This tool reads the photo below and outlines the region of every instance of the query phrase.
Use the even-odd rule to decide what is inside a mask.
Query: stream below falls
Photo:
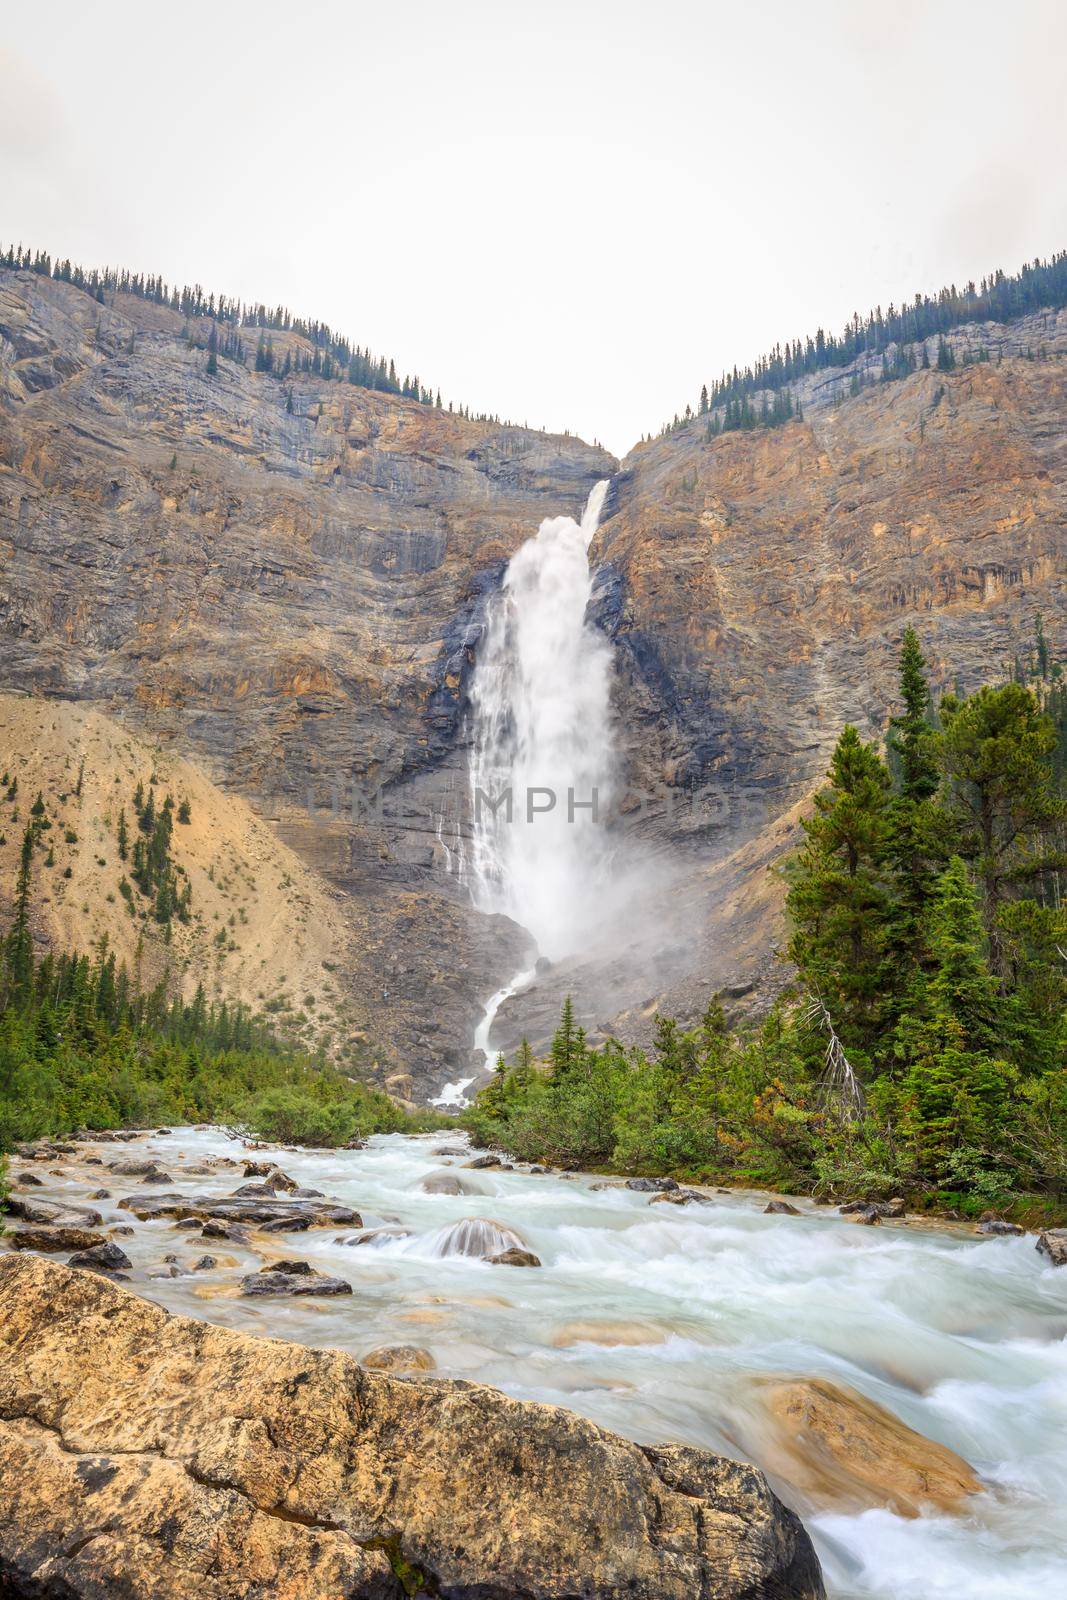
[[[806,1520],[835,1600],[1048,1600],[1067,1591],[1067,1269],[1055,1270],[1034,1249],[1034,1238],[976,1238],[972,1231],[910,1222],[865,1228],[803,1200],[801,1216],[764,1215],[765,1194],[712,1192],[710,1204],[677,1206],[589,1177],[463,1168],[466,1156],[434,1153],[463,1143],[462,1136],[375,1137],[363,1151],[270,1151],[293,1179],[359,1209],[365,1227],[395,1230],[359,1247],[337,1242],[360,1230],[333,1227],[233,1243],[208,1240],[168,1219],[140,1222],[116,1205],[125,1195],[153,1192],[84,1159],[156,1155],[173,1179],[166,1192],[224,1195],[243,1181],[240,1165],[185,1176],[182,1169],[221,1156],[263,1159],[218,1129],[181,1129],[128,1142],[78,1146],[77,1156],[32,1165],[43,1186],[19,1194],[80,1204],[103,1184],[111,1197],[92,1201],[107,1225],[133,1225],[118,1241],[133,1261],[130,1287],[173,1310],[248,1331],[363,1354],[384,1344],[418,1344],[431,1352],[440,1374],[485,1382],[513,1395],[563,1405],[639,1442],[676,1441],[756,1461]],[[973,1464],[985,1487],[954,1512],[912,1518],[813,1498],[776,1470],[759,1387],[774,1375],[824,1378],[858,1391]],[[353,1296],[334,1299],[240,1298],[239,1284],[271,1255],[300,1256],[353,1284]],[[524,1270],[448,1253],[450,1228],[466,1218],[490,1219],[517,1233],[544,1265]],[[425,1192],[419,1185],[447,1169],[474,1192],[454,1195]],[[178,1256],[179,1277],[148,1278],[168,1253]],[[211,1271],[190,1270],[207,1251],[218,1259]]]

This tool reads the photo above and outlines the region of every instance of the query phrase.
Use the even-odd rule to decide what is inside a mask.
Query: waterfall
[[[471,839],[463,870],[475,905],[484,912],[504,913],[531,933],[538,955],[555,961],[589,947],[612,918],[610,847],[600,822],[612,800],[617,768],[610,703],[613,656],[607,639],[585,619],[592,588],[588,554],[609,485],[605,479],[592,489],[580,522],[566,516],[547,519],[510,560],[500,590],[491,602],[471,686],[472,727],[469,766]],[[536,969],[528,963],[488,999],[474,1036],[473,1074],[446,1085],[432,1103],[444,1109],[462,1107],[479,1071],[493,1059],[488,1036],[503,1001],[533,982]]]
[[[610,708],[612,653],[606,638],[585,620],[592,584],[588,555],[608,486],[607,479],[593,488],[580,523],[566,516],[547,519],[510,561],[499,593],[492,601],[471,687],[472,725],[470,780],[472,823],[470,877],[474,902],[481,910],[504,913],[531,932],[539,954],[555,961],[584,947],[602,920],[609,846],[590,806],[594,799],[602,816],[611,801],[616,767]]]

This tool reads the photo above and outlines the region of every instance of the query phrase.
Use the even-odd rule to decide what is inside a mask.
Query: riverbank
[[[755,1463],[810,1529],[835,1600],[1045,1599],[1052,1583],[1067,1582],[1067,1560],[1055,1536],[1057,1483],[1067,1467],[1053,1396],[1062,1388],[1067,1281],[1025,1237],[979,1237],[969,1228],[889,1218],[870,1228],[799,1198],[795,1214],[767,1214],[768,1193],[710,1194],[685,1204],[601,1178],[489,1167],[459,1134],[374,1138],[360,1151],[250,1150],[216,1129],[179,1130],[85,1142],[13,1162],[12,1195],[31,1204],[90,1208],[100,1220],[84,1224],[124,1252],[126,1287],[171,1311],[234,1329],[347,1351],[357,1359],[489,1384],[508,1396],[558,1405],[643,1445],[668,1441]],[[288,1261],[352,1290],[322,1295],[274,1275]],[[824,1430],[841,1405],[853,1446],[845,1463],[828,1458]],[[359,1222],[303,1221],[299,1207],[345,1207]],[[940,1500],[923,1490],[939,1452],[950,1453]],[[489,1261],[512,1248],[536,1258],[536,1268]],[[852,1470],[861,1453],[877,1464],[872,1479]],[[244,1291],[269,1268],[268,1292]],[[292,1188],[271,1188],[274,1164]]]

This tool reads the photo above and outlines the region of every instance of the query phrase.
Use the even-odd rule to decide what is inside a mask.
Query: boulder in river
[[[1026,1231],[1019,1225],[1000,1218],[990,1218],[979,1222],[976,1226],[976,1232],[981,1235],[988,1236],[1022,1236]]]
[[[362,1226],[362,1221],[357,1211],[336,1201],[299,1199],[294,1197],[233,1195],[227,1196],[188,1196],[175,1193],[151,1196],[133,1195],[119,1202],[119,1208],[129,1210],[140,1220],[154,1220],[160,1217],[213,1219],[263,1226],[277,1224],[279,1232],[309,1226]]]
[[[241,1280],[241,1293],[248,1296],[271,1295],[301,1296],[306,1295],[349,1295],[353,1293],[351,1284],[340,1278],[320,1273],[304,1259],[291,1259],[273,1262]]]
[[[118,1176],[148,1178],[160,1169],[160,1163],[157,1158],[145,1157],[118,1157],[108,1163],[108,1169]]]
[[[888,1508],[903,1516],[916,1517],[927,1507],[950,1512],[983,1487],[973,1468],[953,1451],[915,1431],[883,1407],[855,1391],[823,1379],[771,1380],[761,1387],[765,1407],[779,1429],[773,1442],[759,1446],[760,1461],[777,1471],[817,1506],[836,1509]]]
[[[431,1592],[482,1599],[593,1600],[822,1600],[818,1561],[799,1519],[774,1496],[760,1471],[692,1448],[641,1446],[558,1407],[520,1401],[473,1383],[401,1378],[367,1369],[342,1352],[265,1339],[171,1314],[100,1277],[75,1273],[40,1256],[0,1256],[0,1567],[12,1594],[63,1594],[66,1600],[239,1600],[254,1591],[263,1600],[329,1600],[341,1594],[387,1600],[418,1582]]]
[[[439,1172],[431,1173],[420,1181],[418,1186],[424,1193],[449,1196],[460,1196],[481,1194],[485,1192],[479,1185],[461,1177],[455,1172],[444,1170]]]
[[[111,1241],[103,1241],[76,1253],[69,1258],[68,1266],[102,1272],[120,1271],[132,1267],[132,1262],[122,1249]]]
[[[501,1223],[485,1218],[466,1218],[446,1229],[437,1237],[433,1254],[442,1257],[460,1255],[473,1256],[488,1260],[512,1249],[525,1250],[526,1242],[516,1230]]]
[[[630,1190],[638,1192],[670,1192],[679,1189],[677,1181],[668,1177],[649,1178],[645,1177],[637,1177],[626,1180],[625,1187]]]
[[[91,1208],[77,1205],[64,1204],[9,1195],[6,1204],[11,1216],[26,1222],[49,1226],[96,1228],[102,1223],[102,1213]]]
[[[484,1154],[468,1160],[464,1164],[465,1169],[474,1170],[484,1170],[496,1168],[502,1168],[504,1164],[501,1158],[492,1154]]]
[[[430,1352],[422,1347],[409,1344],[377,1347],[359,1358],[361,1365],[379,1370],[394,1372],[431,1371],[436,1369],[436,1361]]]
[[[1039,1252],[1047,1257],[1055,1267],[1067,1265],[1067,1228],[1042,1230],[1039,1235],[1036,1248]]]
[[[772,1199],[764,1209],[764,1214],[798,1216],[802,1214],[798,1208],[781,1199]]]
[[[530,1268],[538,1268],[542,1266],[540,1258],[532,1252],[526,1249],[518,1247],[512,1247],[488,1258],[491,1264]]]
[[[242,1244],[247,1242],[248,1238],[247,1231],[239,1225],[218,1220],[210,1219],[202,1224],[201,1236],[205,1238],[220,1239]],[[195,1227],[197,1219],[182,1219],[191,1222]]]
[[[54,1253],[83,1250],[106,1242],[103,1234],[90,1229],[73,1226],[31,1227],[18,1229],[9,1235],[9,1241],[17,1250],[30,1250]]]

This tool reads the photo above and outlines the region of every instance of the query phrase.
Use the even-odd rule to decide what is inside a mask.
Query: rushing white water
[[[506,984],[494,993],[486,1003],[482,1017],[475,1031],[473,1051],[474,1064],[478,1070],[465,1077],[446,1084],[430,1104],[442,1109],[461,1109],[468,1104],[467,1091],[482,1071],[491,1064],[489,1037],[497,1012],[505,1000],[524,989],[534,979],[536,970],[532,967],[520,971]]]
[[[453,1168],[474,1194],[427,1193],[423,1181],[453,1159],[434,1150],[463,1141],[451,1135],[375,1138],[363,1152],[278,1152],[281,1165],[298,1181],[357,1206],[367,1227],[385,1229],[370,1245],[346,1245],[354,1230],[321,1229],[276,1239],[279,1254],[300,1255],[353,1283],[354,1296],[337,1301],[265,1301],[236,1298],[238,1278],[261,1263],[253,1249],[228,1242],[215,1272],[188,1272],[207,1241],[164,1223],[139,1224],[121,1243],[134,1261],[130,1287],[179,1311],[246,1329],[362,1354],[381,1343],[420,1343],[432,1352],[441,1374],[488,1382],[512,1394],[564,1405],[641,1442],[675,1441],[759,1461],[774,1437],[760,1399],[762,1378],[784,1374],[828,1379],[865,1393],[921,1433],[954,1449],[975,1467],[985,1487],[956,1513],[916,1518],[815,1504],[780,1475],[774,1487],[799,1511],[817,1544],[832,1600],[1048,1600],[1067,1591],[1067,1554],[1062,1515],[1067,1479],[1067,1269],[1052,1269],[1028,1238],[986,1239],[911,1222],[864,1229],[801,1200],[797,1218],[763,1215],[764,1195],[715,1196],[711,1205],[676,1208],[620,1188],[595,1188],[591,1179]],[[184,1193],[232,1192],[240,1170],[182,1176],[212,1152],[244,1155],[220,1130],[177,1130],[145,1141]],[[475,1254],[498,1242],[498,1229],[521,1239],[544,1263],[539,1271],[493,1266]],[[60,1178],[38,1166],[42,1198],[83,1199],[100,1181],[99,1166]],[[132,1220],[116,1201],[138,1185],[117,1180],[100,1208],[108,1225]],[[182,1277],[149,1279],[167,1252],[179,1254]]]
[[[588,554],[608,486],[606,479],[592,490],[580,524],[568,516],[547,519],[509,562],[500,593],[491,605],[471,689],[473,727],[470,766],[472,822],[471,881],[475,902],[482,910],[506,913],[530,932],[540,954],[554,961],[588,943],[605,916],[608,845],[592,805],[603,815],[610,803],[616,775],[610,704],[612,654],[606,638],[585,620],[592,584]]]

